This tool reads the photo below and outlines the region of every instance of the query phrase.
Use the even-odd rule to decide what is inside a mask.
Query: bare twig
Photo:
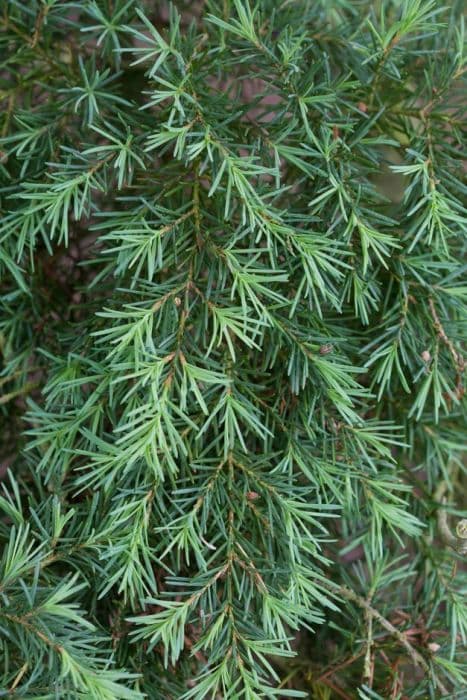
[[[432,672],[426,660],[412,645],[408,640],[406,635],[398,629],[378,611],[364,598],[345,586],[336,587],[328,583],[327,588],[343,598],[356,604],[364,610],[398,641],[404,648],[415,666],[422,668],[425,673],[433,678],[435,685],[443,696],[448,695],[448,690],[443,684]]]
[[[428,301],[435,328],[438,334],[438,336],[448,348],[453,359],[457,374],[456,387],[456,394],[458,399],[462,398],[464,393],[463,380],[463,375],[465,368],[465,360],[460,352],[455,348],[454,344],[447,335],[438,315],[433,299],[430,297]]]
[[[365,654],[364,661],[363,680],[371,689],[373,678],[373,617],[369,611],[365,609],[365,620],[367,628],[367,637],[365,645]],[[368,599],[368,603],[371,604],[371,599]]]

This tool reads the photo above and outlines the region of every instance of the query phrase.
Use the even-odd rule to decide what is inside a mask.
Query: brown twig
[[[465,368],[465,360],[460,351],[457,351],[453,343],[448,336],[441,322],[434,303],[433,298],[430,297],[428,301],[430,310],[433,320],[435,329],[439,337],[449,350],[454,362],[454,365],[457,373],[456,384],[456,395],[459,400],[464,395],[463,379],[463,375]]]
[[[374,663],[373,660],[373,617],[369,611],[370,610],[365,610],[365,621],[367,628],[367,637],[365,645],[365,651],[363,675],[363,681],[371,688],[373,684]],[[371,603],[371,598],[368,596],[367,601],[370,606]]]
[[[316,680],[316,682],[321,682],[329,676],[334,675],[338,671],[352,664],[356,661],[361,657],[363,653],[363,648],[360,651],[350,657],[339,663],[333,666],[329,669],[320,675]]]
[[[328,678],[327,678],[322,682],[329,688],[334,691],[334,693],[344,700],[352,700],[350,696],[346,694],[343,690]]]
[[[40,36],[41,29],[46,18],[49,10],[51,6],[43,5],[37,15],[33,34],[31,44],[31,48],[35,48],[39,40]]]
[[[406,635],[398,629],[378,611],[370,605],[367,600],[345,586],[335,587],[328,583],[327,588],[343,598],[356,604],[364,610],[398,641],[404,648],[415,666],[422,668],[427,675],[432,675],[430,667],[425,659],[409,642]],[[443,696],[448,695],[448,691],[441,681],[433,674],[433,679],[436,686]]]

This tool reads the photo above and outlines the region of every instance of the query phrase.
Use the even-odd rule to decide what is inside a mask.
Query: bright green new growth
[[[102,700],[307,697],[318,700],[459,697],[465,680],[462,650],[467,634],[461,494],[465,480],[464,360],[460,343],[465,332],[465,75],[463,3],[432,0],[249,0],[161,3],[139,0],[4,0],[0,10],[0,205],[0,401],[2,462],[12,467],[0,497],[0,697]]]

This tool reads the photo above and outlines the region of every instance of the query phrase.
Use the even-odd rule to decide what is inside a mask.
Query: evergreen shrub
[[[465,334],[465,154],[466,134],[463,2],[432,0],[217,0],[167,3],[150,0],[2,0],[0,7],[0,392],[2,488],[0,500],[0,697],[103,700],[306,697],[316,700],[462,697],[465,674],[467,521],[462,519],[466,440],[462,338]]]

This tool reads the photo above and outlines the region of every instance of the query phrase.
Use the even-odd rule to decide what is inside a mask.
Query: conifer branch
[[[460,100],[466,76],[464,19],[458,0],[445,7],[440,0],[383,2],[256,0],[156,3],[145,0],[13,0],[0,9],[0,131],[0,450],[7,458],[0,465],[0,686],[11,696],[141,700],[224,698],[228,700],[312,696],[421,698],[455,693],[466,684],[461,645],[467,640],[465,573],[457,563],[466,550],[465,519],[445,501],[460,503],[464,435],[465,241],[465,114]]]

